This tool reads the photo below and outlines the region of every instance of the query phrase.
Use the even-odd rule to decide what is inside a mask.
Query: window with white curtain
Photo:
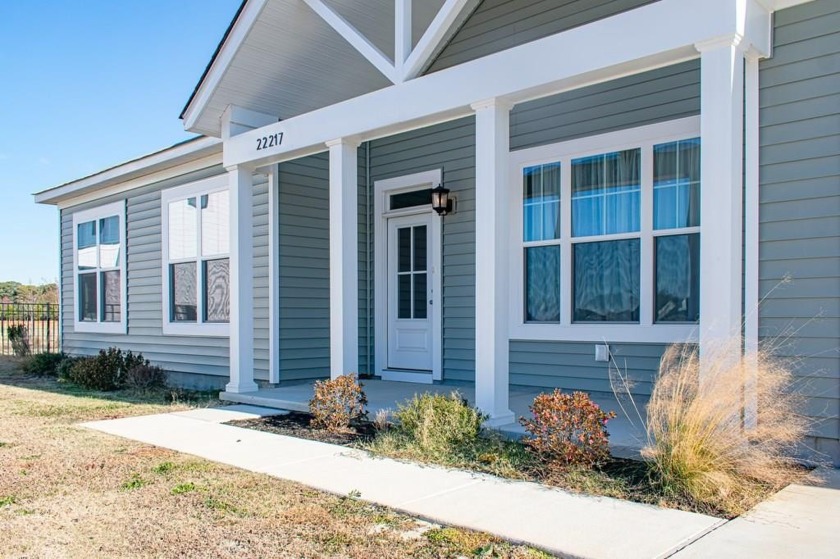
[[[230,310],[229,239],[230,235],[229,216],[230,209],[229,194],[226,175],[163,191],[161,199],[163,223],[164,333],[191,335],[227,335]]]
[[[124,333],[126,329],[125,310],[125,242],[124,235],[125,201],[120,202],[73,213],[74,265],[74,329],[80,332],[97,332]]]
[[[516,336],[526,339],[533,333],[540,339],[562,334],[567,339],[591,339],[597,325],[611,325],[629,341],[666,341],[671,331],[675,342],[699,322],[700,244],[700,147],[698,118],[691,118],[511,153],[517,208],[513,214],[513,248],[518,254],[513,260],[511,313]],[[638,328],[647,333],[636,336],[633,328]]]

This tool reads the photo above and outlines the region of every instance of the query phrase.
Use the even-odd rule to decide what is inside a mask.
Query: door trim
[[[438,186],[442,180],[442,169],[437,169],[418,173],[374,181],[374,320],[374,372],[386,380],[409,382],[429,382],[442,380],[442,228],[441,219],[434,215],[431,221],[432,268],[431,273],[432,297],[432,370],[431,377],[425,373],[389,370],[387,366],[388,323],[387,308],[387,277],[387,252],[388,218],[432,212],[431,204],[393,211],[387,211],[388,196],[400,191],[409,191]]]

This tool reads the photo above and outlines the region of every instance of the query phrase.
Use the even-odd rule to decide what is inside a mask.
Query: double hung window
[[[124,231],[125,201],[73,213],[74,263],[74,329],[80,332],[126,333],[125,294],[125,244]]]
[[[599,340],[604,334],[614,341],[685,341],[699,321],[700,197],[700,147],[697,119],[691,118],[511,153],[515,203],[511,219],[514,226],[511,311],[515,336],[523,338]],[[598,325],[613,325],[610,331],[592,329]]]
[[[164,333],[173,334],[227,336],[230,310],[229,235],[230,237],[229,214],[230,210],[227,177],[220,176],[162,192],[163,235],[164,319]]]

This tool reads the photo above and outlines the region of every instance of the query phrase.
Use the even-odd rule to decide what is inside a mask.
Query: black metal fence
[[[22,351],[32,353],[56,352],[60,350],[59,333],[59,305],[49,303],[0,303],[0,355],[13,355]],[[10,340],[10,329],[12,335]]]

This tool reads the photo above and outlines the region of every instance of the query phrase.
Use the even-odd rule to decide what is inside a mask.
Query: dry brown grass
[[[663,356],[658,377],[647,409],[649,445],[642,452],[652,463],[654,473],[666,493],[730,515],[742,514],[773,491],[803,478],[804,472],[790,457],[795,445],[801,441],[808,425],[801,413],[801,399],[793,389],[793,376],[788,365],[763,350],[751,359],[739,357],[739,348],[723,344],[704,353],[704,367],[701,372],[696,346],[671,346]],[[754,387],[756,406],[752,406],[748,397],[750,387]]]
[[[51,380],[26,377],[17,373],[17,361],[0,358],[0,535],[1,557],[366,557],[388,558],[419,557],[452,557],[487,548],[497,557],[540,557],[541,553],[521,546],[514,546],[487,535],[447,528],[443,538],[438,528],[427,531],[415,519],[355,500],[328,495],[300,485],[211,463],[189,456],[117,438],[78,427],[80,421],[173,411],[187,405],[143,400],[137,394],[117,393],[110,395],[77,391]]]

